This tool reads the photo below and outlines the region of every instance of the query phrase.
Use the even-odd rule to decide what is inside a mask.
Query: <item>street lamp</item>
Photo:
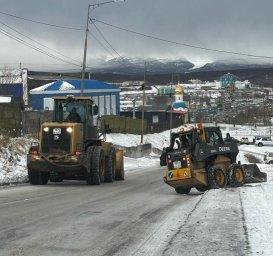
[[[108,1],[95,4],[89,4],[88,7],[87,23],[86,27],[86,31],[84,47],[84,51],[83,60],[82,68],[81,85],[81,96],[83,96],[84,80],[85,76],[86,62],[87,42],[87,39],[89,30],[88,26],[89,27],[90,14],[90,7],[94,8],[91,10],[93,10],[99,7],[99,6],[111,3],[125,2],[125,0],[111,0],[113,1]]]

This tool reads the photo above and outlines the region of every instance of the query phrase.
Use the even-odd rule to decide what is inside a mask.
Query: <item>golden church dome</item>
[[[184,91],[182,86],[178,85],[177,85],[175,89],[175,94],[183,94]]]

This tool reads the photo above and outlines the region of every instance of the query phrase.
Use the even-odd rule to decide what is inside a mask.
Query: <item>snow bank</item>
[[[27,178],[26,163],[26,155],[30,146],[30,139],[26,138],[13,138],[11,139],[5,136],[0,136],[0,184],[5,184],[25,182],[29,179]]]
[[[0,184],[7,184],[27,181],[26,156],[32,140],[34,139],[28,138],[18,138],[10,139],[4,136],[0,136]],[[258,147],[254,145],[242,145],[239,147],[240,151],[236,161],[241,161],[241,163],[248,163],[247,154],[255,155],[261,164],[263,161],[264,152],[273,152],[273,147]],[[126,134],[107,134],[106,138],[108,142],[111,142],[116,145],[127,147],[136,146],[140,144],[141,137],[140,135]],[[151,165],[155,166],[159,164],[158,156],[151,155],[144,158],[133,159],[125,157],[125,171],[131,171],[134,169],[141,169]],[[151,143],[153,148],[161,150],[165,147],[169,146],[170,140],[170,130],[159,133],[144,135],[144,143]],[[180,128],[173,129],[173,132],[178,131]],[[187,129],[191,126],[186,126],[183,128]],[[226,127],[227,129],[231,129],[231,127]]]

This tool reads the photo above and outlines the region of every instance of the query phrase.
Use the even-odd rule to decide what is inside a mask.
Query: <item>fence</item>
[[[0,106],[0,132],[4,134],[8,134],[10,136],[31,135],[37,137],[39,132],[40,126],[43,122],[47,122],[52,120],[53,111],[23,111],[20,104],[12,103],[14,104],[6,103],[2,103]],[[101,116],[102,125],[110,132],[115,133],[121,133],[142,134],[142,119],[138,118],[134,120],[132,117],[120,116]],[[164,116],[159,115],[157,124],[151,121],[155,116],[150,113],[146,113],[144,121],[143,134],[149,133],[160,132],[170,128],[169,120]],[[173,128],[178,126],[183,123],[179,116],[173,116]]]
[[[141,134],[142,130],[142,120],[140,119],[133,119],[129,117],[121,116],[104,116],[101,118],[102,124],[103,126],[112,133],[126,133],[137,134]],[[146,133],[147,129],[147,122],[148,121],[144,120],[144,133]]]
[[[22,132],[22,107],[20,103],[1,103],[0,106],[0,132],[3,134],[11,136],[20,136]]]
[[[43,122],[47,122],[52,121],[52,117],[53,113],[52,111],[26,111],[22,112],[22,118],[23,134],[28,134],[33,136],[38,137],[40,126]]]

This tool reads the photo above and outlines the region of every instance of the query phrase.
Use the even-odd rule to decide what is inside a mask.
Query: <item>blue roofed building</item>
[[[227,87],[235,86],[235,82],[238,81],[240,81],[240,78],[237,76],[230,73],[228,73],[221,76],[219,80],[220,80],[221,86],[223,88],[229,88]]]
[[[53,110],[54,105],[52,97],[57,96],[68,96],[66,95],[81,96],[81,80],[57,80],[57,81],[43,85],[34,89],[30,90],[30,92],[32,103],[32,110]],[[115,115],[119,114],[120,108],[120,90],[118,86],[96,80],[84,80],[84,96],[91,96],[94,101],[99,108],[99,116],[108,115]]]
[[[21,83],[17,83],[13,84],[0,84],[0,97],[5,98],[9,97],[12,98],[13,101],[17,101],[19,102],[23,100],[23,84]]]

